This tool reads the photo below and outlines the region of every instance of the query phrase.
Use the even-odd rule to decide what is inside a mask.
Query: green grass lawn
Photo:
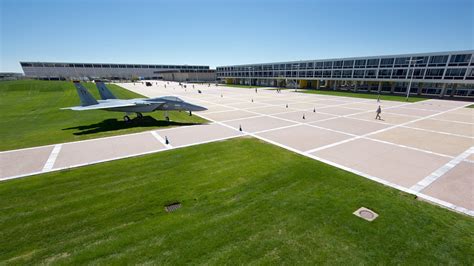
[[[207,122],[198,116],[190,116],[185,112],[170,112],[171,122],[163,121],[165,115],[161,111],[145,114],[145,119],[139,121],[135,120],[130,123],[123,122],[123,113],[100,111],[85,111],[79,112],[68,110],[60,110],[60,108],[80,105],[80,101],[72,82],[56,81],[23,80],[19,81],[8,81],[0,82],[0,112],[2,116],[0,123],[0,150],[8,150],[57,143],[109,136],[149,130],[156,128]],[[112,92],[119,98],[141,98],[142,96],[115,85],[108,85]],[[94,83],[85,83],[85,85],[95,97],[100,99]]]
[[[474,104],[472,104],[467,106],[465,107],[467,108],[474,108]]]
[[[320,90],[299,89],[298,91],[304,93],[308,93],[325,95],[338,96],[350,97],[370,99],[377,99],[378,95],[377,94],[369,93],[359,93],[343,91]],[[406,102],[406,96],[381,94],[380,97],[381,100]],[[420,101],[427,100],[427,98],[418,97],[414,96],[410,96],[408,102],[418,102]]]
[[[336,168],[255,139],[239,138],[144,156],[18,179],[0,183],[0,234],[2,241],[0,252],[0,264],[151,264],[287,264],[291,265],[324,263],[345,265],[364,264],[446,265],[451,264],[473,265],[474,261],[474,248],[473,244],[474,219],[415,199],[410,195]],[[373,222],[368,222],[351,214],[361,206],[373,209],[381,215]],[[180,201],[183,207],[172,213],[165,213],[164,204]]]

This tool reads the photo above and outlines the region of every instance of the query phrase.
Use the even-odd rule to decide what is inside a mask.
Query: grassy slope
[[[324,95],[339,96],[350,97],[370,99],[377,99],[378,95],[377,94],[369,93],[359,93],[343,91],[339,91],[319,90],[299,90],[300,92],[307,93],[319,94]],[[380,97],[381,100],[396,101],[406,102],[406,96],[381,94]],[[410,96],[408,102],[416,102],[426,100],[428,99],[414,96]]]
[[[467,108],[474,108],[474,104],[472,104],[467,106],[465,107]]]
[[[473,219],[417,200],[411,196],[347,172],[253,139],[240,138],[90,166],[0,183],[0,234],[2,241],[0,261],[35,264],[56,262],[69,264],[98,263],[108,264],[129,263],[182,264],[187,263],[234,264],[261,263],[312,264],[328,261],[340,264],[474,264],[474,249],[472,245]],[[351,214],[362,205],[379,212],[379,218],[370,223]],[[164,213],[163,205],[177,200],[182,201],[183,207],[173,213]]]
[[[364,93],[360,92],[358,93],[342,91],[319,90],[309,89],[298,89],[299,92],[326,95],[339,96],[350,97],[370,99],[377,99],[379,95],[372,93]],[[383,100],[395,101],[399,101],[406,102],[405,96],[381,94],[380,99]],[[227,84],[222,86],[241,88],[251,88],[266,87],[264,86],[253,86],[245,85]],[[427,98],[418,97],[414,96],[410,96],[408,102],[416,102],[420,101],[427,100]],[[289,89],[294,90],[294,88],[279,88],[282,89]],[[268,90],[275,90],[278,88],[272,88]]]
[[[198,123],[206,121],[196,116],[189,117],[186,112],[170,112],[170,119],[178,123],[170,123],[163,121],[163,112],[147,113],[145,119],[139,122],[137,121],[127,124],[122,121],[123,113],[98,111],[91,111],[77,112],[69,110],[60,110],[60,108],[79,105],[79,99],[72,82],[23,80],[21,81],[12,81],[0,82],[0,112],[2,116],[0,123],[0,150],[6,150],[64,142],[94,138],[143,131],[155,128],[176,125],[183,123]],[[108,86],[118,98],[137,98],[144,97],[115,85]],[[88,82],[87,86],[96,98],[100,98],[94,84]]]

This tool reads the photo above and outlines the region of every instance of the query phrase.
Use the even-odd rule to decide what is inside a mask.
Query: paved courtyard
[[[399,189],[440,205],[474,216],[474,109],[463,108],[470,103],[441,100],[428,100],[416,103],[384,101],[377,104],[376,100],[296,93],[291,90],[283,90],[279,94],[275,90],[235,88],[200,85],[189,85],[185,89],[171,82],[164,87],[165,82],[155,80],[151,88],[139,83],[127,83],[119,85],[148,97],[175,95],[193,103],[205,106],[209,110],[195,114],[210,120],[211,124],[156,130],[133,134],[4,152],[0,152],[1,180],[117,159],[247,135],[255,137],[314,159],[319,160],[395,188]],[[380,104],[382,108],[382,120],[375,120],[375,109]]]

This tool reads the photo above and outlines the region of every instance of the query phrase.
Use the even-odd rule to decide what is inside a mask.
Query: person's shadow
[[[127,122],[115,119],[107,119],[95,124],[85,125],[66,128],[61,130],[78,130],[78,132],[74,132],[73,135],[86,135],[118,130],[130,128],[141,127],[158,127],[175,126],[179,126],[196,125],[201,123],[187,123],[162,120],[157,120],[150,116],[145,116],[142,118],[133,118],[131,121]]]

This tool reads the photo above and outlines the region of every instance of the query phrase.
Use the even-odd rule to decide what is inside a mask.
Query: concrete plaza
[[[141,83],[125,83],[120,86],[149,97],[175,95],[193,103],[208,107],[207,111],[195,114],[210,120],[211,124],[148,131],[134,134],[10,151],[0,152],[0,179],[3,180],[155,152],[247,135],[252,136],[308,157],[313,158],[409,193],[443,206],[474,216],[474,109],[463,108],[470,103],[442,100],[430,100],[414,103],[383,101],[379,103],[375,100],[299,93],[289,90],[283,90],[278,94],[276,90],[262,89],[233,88],[223,86],[193,85],[189,84],[184,88],[173,82],[153,81],[153,86],[148,87]],[[382,110],[382,120],[375,120],[375,111],[380,103]],[[165,138],[169,139],[169,144],[165,144]]]

